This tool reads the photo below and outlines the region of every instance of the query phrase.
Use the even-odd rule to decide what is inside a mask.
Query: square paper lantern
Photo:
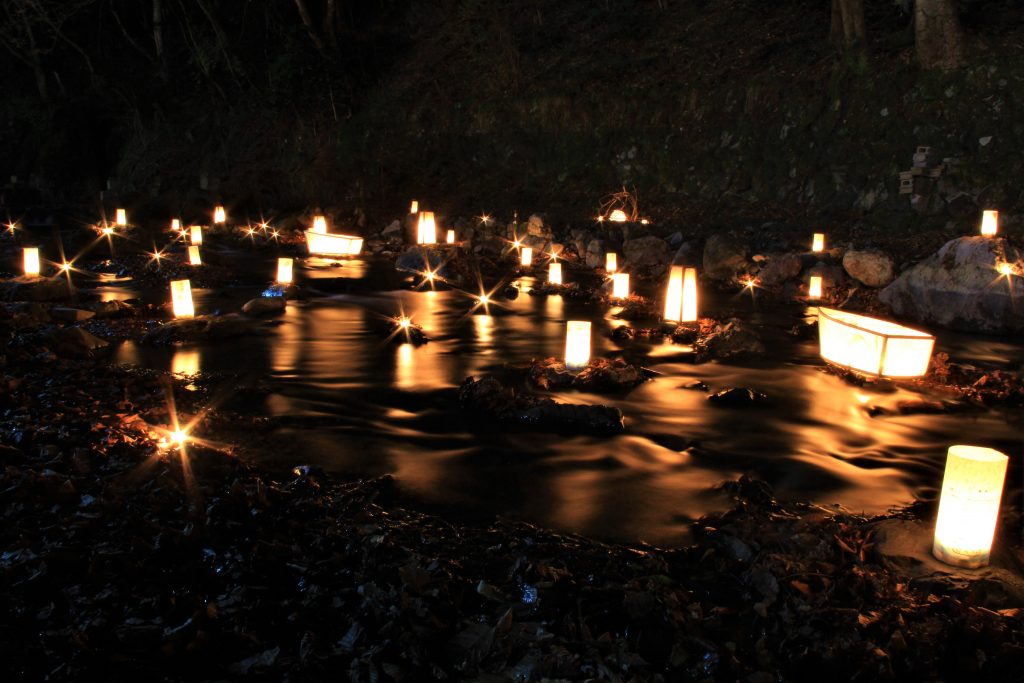
[[[190,228],[190,241],[192,245],[201,245],[203,240],[202,227],[198,225],[192,225]]]
[[[188,247],[188,252],[190,265],[196,266],[201,265],[201,258],[199,248],[196,244]]]
[[[122,208],[118,208],[116,211],[115,224],[118,226],[123,227],[127,225],[126,210]]]
[[[933,544],[933,556],[947,564],[968,568],[978,568],[988,564],[999,511],[1008,460],[1006,455],[993,449],[964,445],[953,445],[948,450]]]
[[[562,264],[558,262],[549,262],[548,282],[551,284],[562,284]]]
[[[566,367],[583,367],[589,362],[591,350],[591,321],[568,321],[567,326],[565,360]]]
[[[630,293],[629,288],[629,277],[628,273],[616,273],[612,275],[613,290],[611,295],[616,298],[628,298]]]
[[[293,258],[281,257],[278,259],[277,282],[281,284],[290,284],[293,280]]]
[[[417,241],[417,244],[436,244],[436,224],[433,212],[424,211],[419,213]]]
[[[214,210],[213,221],[214,224],[221,224],[226,223],[226,212],[224,206],[216,206]]]
[[[313,219],[312,229],[311,227],[312,232],[319,234],[327,234],[327,229],[326,218],[322,215],[316,215]]]
[[[521,251],[520,260],[522,266],[530,266],[532,263],[533,248],[529,247],[523,247]]]
[[[180,220],[181,219],[175,218],[171,220],[171,230],[176,232],[180,232],[181,227]]]
[[[697,281],[695,268],[685,268],[681,266],[672,266],[667,290],[664,317],[665,321],[682,322],[693,322],[697,320]]]
[[[617,269],[617,254],[612,252],[606,253],[606,264],[605,268],[606,272],[610,273],[614,273]]]
[[[823,289],[823,280],[822,276],[812,275],[809,281],[808,294],[808,298],[812,300],[817,300],[822,297]]]
[[[361,251],[362,239],[344,235],[320,233],[313,230],[306,230],[305,234],[308,250],[311,255],[326,256],[351,256],[353,239],[358,239],[359,243],[355,253]]]
[[[364,241],[362,237],[347,236],[348,244],[347,255],[352,256],[356,256],[360,254]]]
[[[820,252],[824,251],[825,247],[825,235],[822,233],[815,233],[813,236],[812,252]]]
[[[170,282],[173,312],[176,318],[190,318],[194,317],[194,309],[191,292],[190,281],[186,280],[178,280]]]
[[[983,217],[981,227],[981,235],[986,236],[995,236],[998,231],[998,216],[999,212],[995,210],[985,210],[983,213]]]
[[[419,209],[418,201],[417,200],[413,200],[411,201],[410,210],[410,214],[414,214],[418,213]]]
[[[456,240],[455,230],[451,229],[447,231],[446,240],[447,244],[454,244]]]
[[[28,247],[23,249],[23,256],[24,274],[27,276],[38,276],[40,273],[40,264],[39,249],[35,247]]]
[[[887,321],[829,308],[819,308],[818,317],[820,353],[825,360],[835,365],[874,376],[891,377],[918,377],[926,374],[936,339],[932,335]]]

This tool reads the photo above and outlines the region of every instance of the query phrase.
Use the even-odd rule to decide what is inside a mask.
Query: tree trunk
[[[955,5],[955,0],[915,0],[915,38],[916,52],[919,63],[924,69],[951,69],[964,65],[964,50],[962,33]]]
[[[153,43],[158,60],[162,60],[163,54],[162,21],[162,4],[161,0],[152,0]]]
[[[843,49],[847,49],[864,46],[866,39],[864,0],[832,0],[830,36],[834,45]]]
[[[327,50],[323,40],[318,33],[315,27],[309,10],[304,0],[294,0],[301,19],[311,39],[316,47],[322,54]]]

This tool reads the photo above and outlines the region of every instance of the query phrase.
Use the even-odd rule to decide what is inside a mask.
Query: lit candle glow
[[[277,282],[281,284],[290,284],[293,280],[293,259],[288,257],[281,257],[278,259]]]
[[[995,236],[998,232],[999,212],[995,210],[984,210],[980,231],[982,236]]]
[[[24,274],[27,276],[38,276],[40,273],[40,264],[39,249],[35,247],[27,247],[23,249],[23,256]]]
[[[838,366],[875,376],[894,377],[919,377],[927,372],[935,341],[932,335],[887,321],[829,308],[818,308],[820,354],[825,360]]]
[[[681,266],[672,266],[667,290],[664,317],[665,321],[682,322],[695,322],[697,318],[697,280],[695,268],[685,268]]]
[[[214,210],[213,219],[213,224],[221,224],[226,223],[226,212],[224,206],[216,206]]]
[[[410,214],[417,214],[419,210],[419,205],[417,200],[413,200],[411,201],[410,210]]]
[[[1007,455],[993,449],[963,445],[953,445],[948,450],[933,544],[933,553],[936,558],[950,565],[969,568],[978,568],[988,564],[997,521],[1008,462]]]
[[[192,225],[190,228],[190,240],[192,245],[201,245],[203,240],[202,227],[198,225]]]
[[[173,231],[180,232],[181,226],[180,219],[176,218],[171,220],[171,230]]]
[[[177,318],[191,318],[195,315],[191,292],[190,281],[186,280],[176,280],[170,282],[173,314]]]
[[[624,211],[620,209],[614,209],[608,217],[608,220],[612,222],[627,222],[628,218]]]
[[[199,247],[200,246],[194,245],[188,247],[188,252],[190,265],[197,266],[202,264],[201,259]]]
[[[446,235],[446,240],[447,244],[454,244],[456,240],[455,230],[449,229]]]
[[[824,251],[825,247],[825,235],[822,233],[814,233],[813,237],[812,252],[820,252]]]
[[[613,288],[612,295],[615,298],[628,298],[630,294],[629,283],[629,273],[614,273],[612,277]]]
[[[530,247],[523,247],[521,251],[520,262],[522,266],[530,266],[532,263],[533,249]]]
[[[325,216],[321,215],[317,215],[313,217],[312,229],[311,227],[312,232],[319,234],[327,234],[327,225]]]
[[[118,208],[116,211],[115,224],[122,227],[127,226],[126,210],[122,208]]]
[[[585,366],[589,361],[591,353],[591,321],[567,321],[565,361],[566,366],[576,368]]]
[[[548,276],[548,282],[551,284],[562,284],[562,264],[558,262],[554,262],[549,263]]]
[[[809,280],[808,295],[808,299],[813,300],[817,300],[822,297],[823,289],[823,280],[822,276],[816,275],[812,275]]]
[[[436,224],[433,212],[424,211],[419,213],[418,225],[417,244],[436,244]]]

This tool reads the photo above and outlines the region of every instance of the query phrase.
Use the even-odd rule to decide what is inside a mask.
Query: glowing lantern
[[[685,268],[681,266],[672,266],[667,291],[664,317],[665,321],[686,322],[693,322],[697,320],[697,281],[695,268]]]
[[[610,252],[606,254],[606,264],[605,268],[606,272],[610,273],[614,273],[617,269],[617,254]]]
[[[591,350],[591,323],[587,321],[567,321],[567,327],[565,361],[566,367],[584,367],[589,362]]]
[[[825,235],[822,233],[815,233],[813,236],[812,252],[820,252],[824,251],[825,247]]]
[[[447,231],[446,238],[446,242],[449,244],[454,244],[456,240],[455,230],[451,229]]]
[[[39,249],[35,247],[28,247],[23,249],[24,272],[26,276],[38,276],[40,273],[40,266]]]
[[[319,234],[327,234],[327,225],[325,216],[321,215],[316,215],[313,219],[312,229],[311,227],[312,232]]]
[[[281,284],[290,284],[293,280],[293,258],[282,257],[278,259],[277,282]]]
[[[424,211],[419,213],[417,241],[418,244],[436,244],[436,227],[435,218],[433,212]]]
[[[999,212],[995,210],[985,210],[983,213],[983,217],[981,227],[981,235],[986,236],[995,236],[998,231],[998,216]]]
[[[916,377],[926,374],[935,341],[932,335],[890,322],[830,308],[819,308],[818,315],[820,354],[826,361],[845,368],[876,376],[897,377]]]
[[[334,256],[350,256],[359,254],[363,244],[363,238],[345,235],[322,233],[312,230],[306,230],[305,234],[308,250],[311,255]]]
[[[194,317],[194,309],[191,292],[190,281],[186,280],[176,280],[170,282],[172,299],[172,307],[175,318],[189,318]]]
[[[122,208],[118,208],[116,211],[115,224],[122,227],[127,226],[126,210]]]
[[[521,251],[521,255],[520,260],[522,266],[530,266],[532,262],[533,249],[530,247],[523,247]]]
[[[349,240],[348,245],[347,255],[351,256],[355,256],[360,254],[364,241],[362,237],[350,236],[346,238]]]
[[[418,201],[417,200],[413,200],[411,201],[410,210],[410,214],[414,214],[418,213],[419,209]]]
[[[181,228],[180,219],[174,218],[171,222],[171,230],[173,231],[180,232]]]
[[[201,265],[201,259],[200,255],[199,246],[193,245],[188,247],[188,252],[190,265],[196,266]]]
[[[977,568],[988,564],[999,511],[1008,460],[1006,455],[993,449],[963,445],[953,445],[948,450],[933,545],[933,555],[943,562],[960,567]]]
[[[213,219],[213,224],[221,224],[226,223],[226,214],[224,206],[216,206],[214,210]]]
[[[548,282],[551,284],[562,284],[562,264],[558,262],[552,262],[549,264],[548,275]]]
[[[815,300],[822,298],[823,286],[823,276],[813,275],[810,278],[808,292],[808,299]]]
[[[614,209],[610,214],[607,219],[612,222],[627,222],[628,219],[624,211],[620,209]]]
[[[613,289],[612,296],[616,298],[629,298],[629,277],[628,273],[615,273],[612,277]]]
[[[190,227],[190,240],[192,245],[201,245],[203,240],[202,231],[202,227],[198,225],[194,225]]]

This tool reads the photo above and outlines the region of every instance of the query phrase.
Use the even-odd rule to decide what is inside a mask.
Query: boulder
[[[586,247],[585,254],[586,265],[591,268],[603,268],[605,265],[605,256],[604,241],[597,239],[591,239]]]
[[[284,296],[270,296],[255,298],[245,303],[241,312],[251,316],[274,315],[279,314],[284,312],[286,308],[286,301]]]
[[[440,251],[426,247],[415,246],[409,249],[398,256],[395,265],[397,269],[415,273],[423,273],[429,270],[438,274],[443,278],[450,279],[452,275],[447,266],[444,256]]]
[[[894,278],[895,268],[893,258],[884,252],[869,250],[862,251],[850,250],[843,257],[842,264],[847,274],[856,280],[870,287],[880,288],[888,285]]]
[[[92,318],[96,315],[93,311],[64,307],[52,307],[49,312],[50,317],[55,321],[69,323],[83,322]]]
[[[700,266],[701,258],[701,252],[698,245],[691,241],[680,244],[671,262],[672,265],[680,265],[694,267]]]
[[[1024,264],[1021,253],[1002,238],[987,238],[979,235],[954,239],[946,244],[934,255],[906,271],[880,293],[880,299],[898,315],[949,328],[979,332],[1024,332],[1024,308],[1018,305],[1024,296]],[[1016,275],[1000,276],[997,269],[1000,264],[1008,264]]]
[[[703,259],[704,265],[704,274],[713,279],[722,280],[729,280],[739,275],[744,274],[749,270],[748,253],[746,246],[724,235],[718,234],[710,236],[705,244]]]
[[[623,249],[626,261],[633,266],[651,266],[664,265],[671,260],[673,253],[665,240],[655,236],[646,236],[624,242]]]
[[[695,347],[699,359],[717,358],[721,359],[749,355],[762,355],[766,352],[766,348],[757,334],[738,319],[732,319],[726,323],[717,325],[713,331],[697,340]]]
[[[70,298],[70,286],[64,278],[52,278],[21,276],[0,282],[0,298],[9,301],[58,301]]]
[[[527,225],[527,233],[532,236],[542,238],[549,241],[553,236],[552,232],[541,216],[537,214],[534,214],[529,217]]]
[[[774,255],[768,258],[766,263],[758,275],[758,279],[763,286],[771,286],[781,284],[798,276],[802,269],[802,259],[800,255],[791,253]]]
[[[619,409],[611,406],[560,403],[550,398],[534,396],[503,385],[493,376],[486,376],[478,380],[473,377],[466,378],[459,389],[459,400],[464,410],[478,417],[501,423],[513,428],[564,433],[615,434],[624,430],[623,414]]]
[[[108,342],[78,327],[67,328],[54,330],[45,335],[43,342],[51,351],[59,356],[71,358],[81,358],[88,357],[94,350],[108,346]]]
[[[391,236],[400,237],[402,232],[402,223],[397,219],[393,221],[381,231],[381,235],[386,238]]]

